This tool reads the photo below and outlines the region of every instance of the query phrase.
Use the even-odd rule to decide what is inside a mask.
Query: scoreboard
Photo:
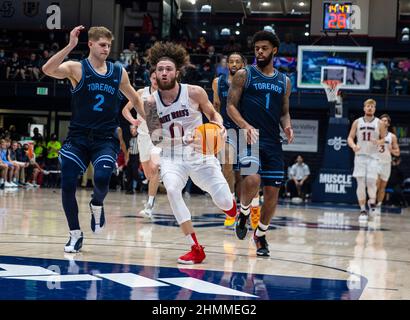
[[[323,5],[323,31],[351,31],[352,29],[352,3],[346,2],[324,2]]]

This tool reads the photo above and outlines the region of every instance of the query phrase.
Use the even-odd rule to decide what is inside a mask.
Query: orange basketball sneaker
[[[257,227],[260,219],[260,209],[261,211],[259,204],[259,195],[253,199],[251,203],[251,208],[250,217],[251,227],[254,231]]]
[[[231,227],[235,224],[236,218],[237,217],[234,217],[226,216],[226,218],[224,222],[224,227],[228,227],[227,228]]]
[[[205,258],[206,256],[204,252],[204,248],[203,246],[195,244],[191,246],[191,251],[182,256],[178,259],[178,263],[183,264],[198,264],[202,262]]]

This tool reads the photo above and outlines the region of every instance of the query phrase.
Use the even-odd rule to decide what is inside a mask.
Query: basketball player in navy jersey
[[[89,56],[80,62],[74,61],[63,62],[65,57],[77,46],[80,32],[84,30],[84,26],[78,26],[71,30],[69,44],[50,58],[42,68],[43,72],[52,78],[63,79],[68,78],[72,86],[72,117],[67,138],[60,152],[62,197],[62,202],[70,231],[70,238],[64,248],[64,252],[79,252],[82,246],[83,236],[78,219],[78,207],[75,195],[78,176],[85,171],[89,163],[93,163],[94,171],[94,188],[92,198],[89,204],[91,212],[91,228],[93,232],[99,231],[105,224],[103,201],[108,192],[110,178],[114,168],[119,150],[119,143],[117,131],[119,124],[120,90],[144,115],[142,101],[131,85],[127,74],[121,65],[105,61],[109,55],[113,38],[111,31],[104,27],[91,27],[88,32],[88,46],[90,50]]]
[[[257,193],[262,181],[263,187],[264,201],[261,211],[260,221],[254,233],[254,239],[257,249],[257,256],[269,256],[268,244],[266,238],[266,233],[276,208],[279,191],[284,179],[284,166],[280,132],[281,126],[290,144],[294,139],[289,110],[289,98],[291,91],[291,82],[285,75],[273,67],[273,60],[279,46],[279,38],[271,32],[265,31],[258,31],[253,38],[253,42],[256,60],[256,64],[238,71],[233,78],[228,95],[227,110],[230,117],[241,129],[245,129],[247,145],[240,153],[241,174],[245,174],[242,168],[249,167],[241,184],[241,208],[235,228],[238,239],[244,239],[248,230],[247,222],[249,217],[251,201]],[[259,157],[248,153],[253,149],[250,145],[258,143]],[[252,170],[253,166],[257,170]]]
[[[245,58],[239,52],[233,52],[228,57],[228,65],[229,73],[228,77],[224,74],[222,74],[213,80],[213,102],[215,109],[222,115],[224,127],[227,129],[228,134],[224,149],[225,153],[223,154],[224,160],[222,163],[222,168],[223,174],[229,185],[232,194],[235,194],[235,189],[240,187],[240,182],[239,167],[237,161],[237,148],[238,126],[228,117],[226,109],[227,97],[230,84],[235,73],[245,66]],[[235,217],[226,216],[224,226],[229,227],[235,223]],[[237,194],[239,197],[239,192]]]

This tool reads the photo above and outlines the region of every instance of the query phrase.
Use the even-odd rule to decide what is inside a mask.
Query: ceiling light
[[[297,4],[302,7],[305,6],[305,3],[302,1]]]
[[[211,6],[209,5],[203,5],[200,10],[200,12],[209,12],[210,14],[211,10]]]
[[[240,35],[240,31],[236,30],[238,31],[235,31],[236,36],[237,35]]]
[[[229,36],[231,33],[230,29],[228,28],[223,28],[221,31],[221,35],[225,36]]]
[[[196,3],[196,0],[187,0],[193,5],[197,4]]]
[[[309,32],[305,32],[304,34],[305,36],[309,36]]]
[[[269,6],[270,5],[269,2],[262,2],[261,5],[264,6]]]

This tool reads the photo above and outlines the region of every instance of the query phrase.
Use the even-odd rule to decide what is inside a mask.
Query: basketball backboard
[[[368,90],[370,85],[370,78],[372,55],[372,47],[331,46],[298,46],[298,54],[297,73],[298,71],[297,84],[298,88],[322,89],[321,81],[331,79],[328,77],[336,77],[340,76],[340,80],[344,82],[341,89],[358,90]]]

